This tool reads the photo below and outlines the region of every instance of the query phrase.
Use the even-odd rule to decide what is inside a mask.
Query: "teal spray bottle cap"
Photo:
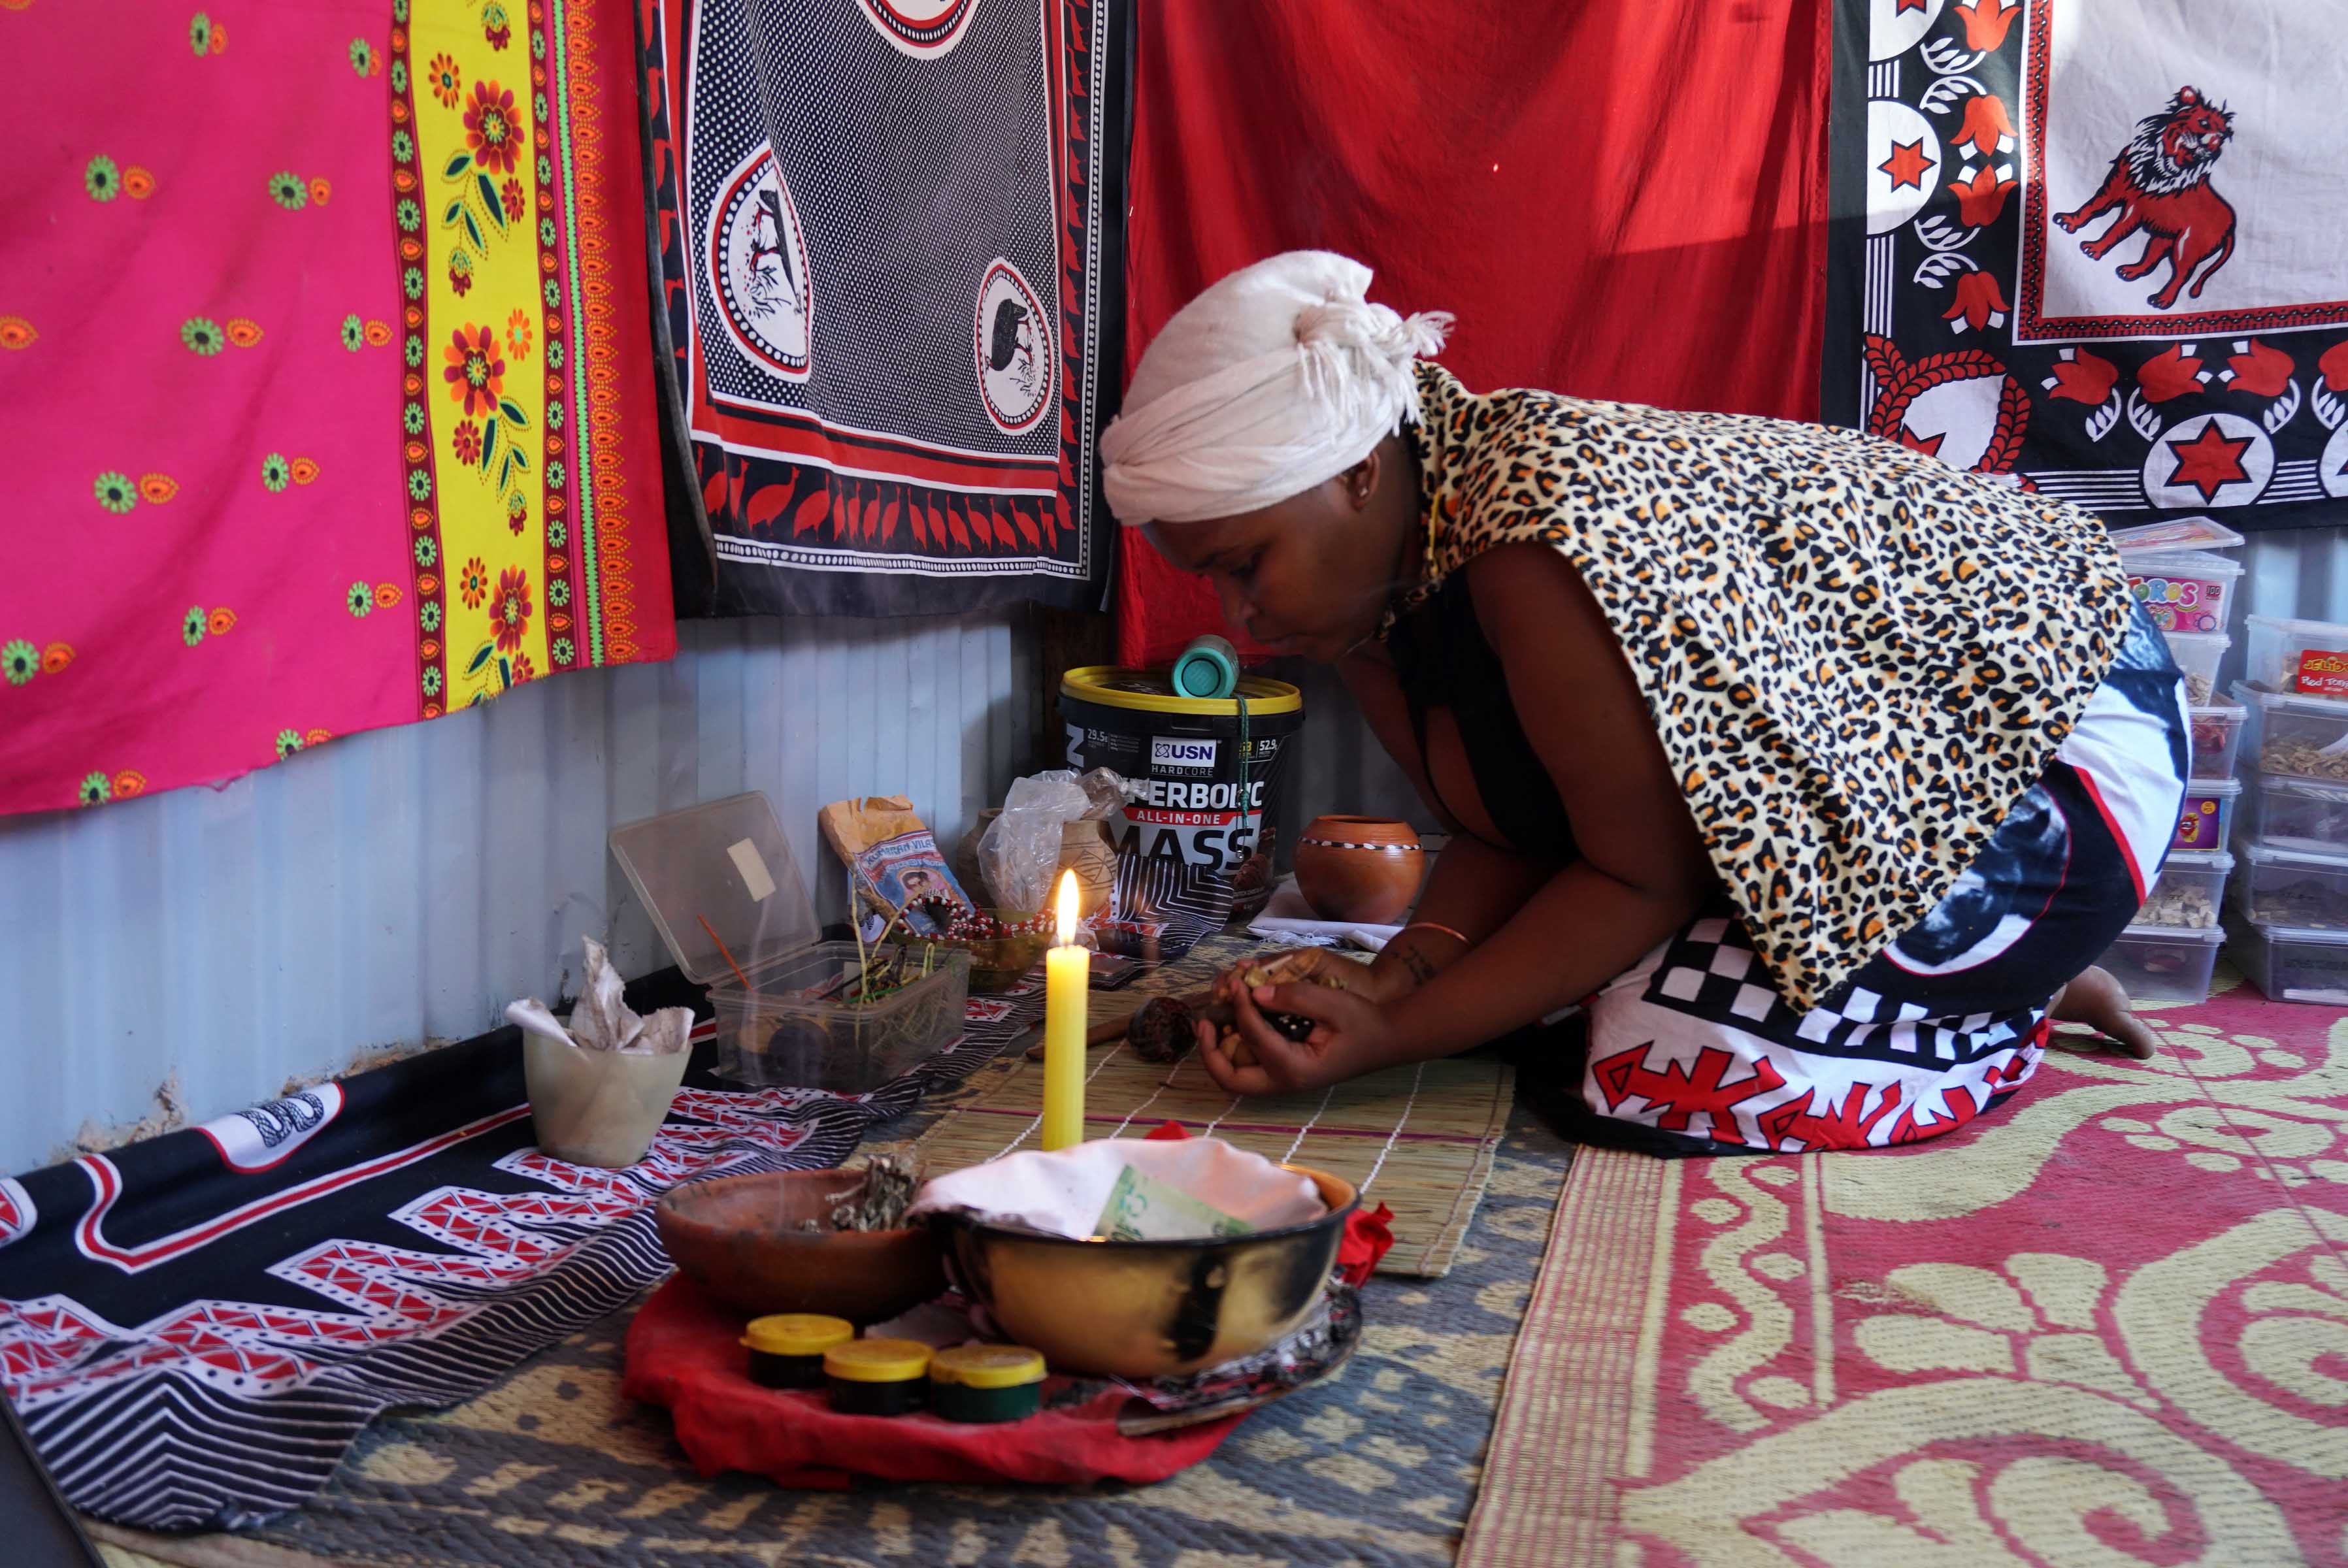
[[[1169,679],[1175,695],[1186,698],[1228,700],[1236,692],[1240,677],[1240,661],[1232,643],[1219,636],[1204,635],[1193,640],[1173,663]]]

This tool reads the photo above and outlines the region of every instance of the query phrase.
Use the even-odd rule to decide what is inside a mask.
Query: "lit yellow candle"
[[[1083,1142],[1089,967],[1089,951],[1074,944],[1079,894],[1074,872],[1063,872],[1056,897],[1057,945],[1046,950],[1046,1005],[1045,1029],[1044,1103],[1040,1146],[1048,1152]]]

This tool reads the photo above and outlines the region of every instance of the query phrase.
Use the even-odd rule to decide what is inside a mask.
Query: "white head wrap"
[[[1365,300],[1372,272],[1355,261],[1326,251],[1295,251],[1268,259],[1222,279],[1172,316],[1144,354],[1117,416],[1101,435],[1104,494],[1125,525],[1194,521],[1250,511],[1295,496],[1349,469],[1419,410],[1414,359],[1440,350],[1453,318],[1438,312],[1408,317]]]

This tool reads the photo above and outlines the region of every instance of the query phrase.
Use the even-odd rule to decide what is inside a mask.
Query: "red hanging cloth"
[[[1357,257],[1377,272],[1373,297],[1401,311],[1450,310],[1459,323],[1443,360],[1474,389],[1528,384],[1588,397],[1800,418],[1816,418],[1825,287],[1829,22],[1826,0],[1720,0],[1704,5],[1613,0],[1532,7],[1492,0],[1253,0],[1248,5],[1140,6],[1128,266],[1127,374],[1166,319],[1228,272],[1284,250],[1323,247]],[[1124,530],[1117,594],[1119,658],[1128,664],[1165,663],[1197,632],[1228,630],[1206,582],[1175,573],[1134,530]]]

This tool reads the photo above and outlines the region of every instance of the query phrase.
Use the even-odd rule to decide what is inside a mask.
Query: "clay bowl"
[[[955,1216],[940,1218],[960,1279],[1009,1339],[1041,1351],[1054,1371],[1143,1379],[1186,1374],[1263,1350],[1294,1330],[1308,1315],[1333,1269],[1345,1225],[1358,1200],[1353,1184],[1307,1167],[1288,1167],[1313,1179],[1329,1210],[1306,1224],[1231,1237],[1147,1242],[1079,1240]]]
[[[1319,919],[1365,925],[1387,925],[1398,919],[1414,902],[1425,874],[1426,859],[1416,830],[1400,821],[1345,815],[1324,815],[1313,820],[1298,841],[1293,863],[1300,891]]]
[[[938,1239],[926,1226],[867,1233],[829,1230],[831,1210],[860,1193],[865,1178],[861,1172],[823,1171],[752,1173],[695,1182],[673,1189],[657,1203],[654,1225],[677,1269],[709,1296],[747,1315],[816,1313],[843,1317],[860,1325],[885,1320],[938,1296],[946,1288]],[[826,1227],[818,1234],[798,1228],[810,1218]]]

